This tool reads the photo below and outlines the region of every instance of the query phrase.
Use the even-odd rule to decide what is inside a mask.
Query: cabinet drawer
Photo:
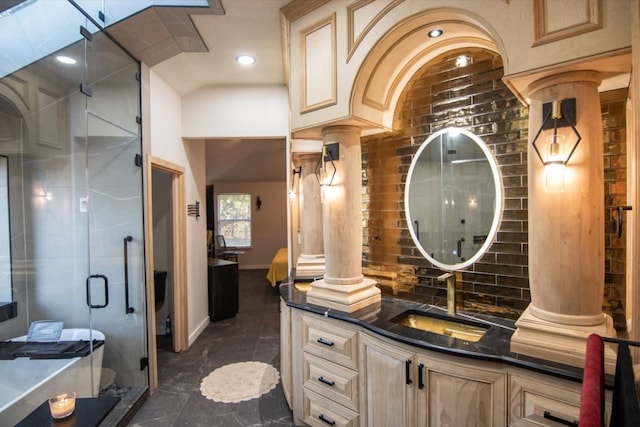
[[[358,372],[341,366],[308,353],[303,353],[303,383],[306,388],[313,391],[354,411],[358,411]]]
[[[318,317],[313,317],[306,315],[301,315],[302,329],[302,339],[303,351],[319,356],[355,370],[357,367],[357,331],[346,326],[345,322],[339,322]]]
[[[509,387],[509,425],[518,426],[554,426],[563,425],[556,422],[553,418],[559,418],[569,422],[578,421],[580,409],[580,395],[581,391],[580,384],[542,383],[529,378],[511,375]]]
[[[310,426],[321,427],[333,426],[338,427],[357,427],[359,424],[357,413],[331,401],[309,390],[304,389],[303,394],[304,403],[303,404],[303,421]]]

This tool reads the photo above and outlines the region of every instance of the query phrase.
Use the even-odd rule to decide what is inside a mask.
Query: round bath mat
[[[260,362],[249,361],[229,364],[217,369],[212,372],[202,380],[200,389],[202,394],[207,398],[218,402],[233,403],[254,399],[270,391],[275,388],[279,381],[280,374],[272,365]]]

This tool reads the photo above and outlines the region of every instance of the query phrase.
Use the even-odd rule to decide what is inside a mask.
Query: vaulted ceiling
[[[208,85],[284,85],[283,49],[281,45],[280,8],[291,0],[209,0],[210,8],[153,7],[109,28],[109,32],[135,56],[150,66],[152,70],[180,95],[185,95]],[[286,166],[285,139],[254,139],[233,138],[207,140],[207,182],[236,181],[286,181]],[[242,67],[234,60],[238,54],[248,54],[256,57],[256,63],[249,67]]]

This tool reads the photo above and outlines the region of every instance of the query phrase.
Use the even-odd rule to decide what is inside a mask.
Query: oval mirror
[[[409,168],[405,190],[405,212],[411,237],[424,257],[434,265],[444,270],[454,270],[467,267],[481,257],[492,242],[501,218],[502,204],[502,190],[498,167],[491,153],[479,137],[465,130],[448,128],[439,131],[429,137],[418,149]]]

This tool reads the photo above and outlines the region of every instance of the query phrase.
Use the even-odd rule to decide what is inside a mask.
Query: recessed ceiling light
[[[70,57],[62,55],[60,55],[55,58],[58,60],[58,61],[64,64],[68,64],[71,65],[76,63],[76,60]]]
[[[236,60],[239,64],[244,65],[250,65],[254,63],[256,61],[254,57],[249,55],[240,55],[236,57]]]
[[[439,28],[431,30],[428,32],[428,36],[431,38],[435,38],[440,37],[443,33],[444,32],[440,29]]]

